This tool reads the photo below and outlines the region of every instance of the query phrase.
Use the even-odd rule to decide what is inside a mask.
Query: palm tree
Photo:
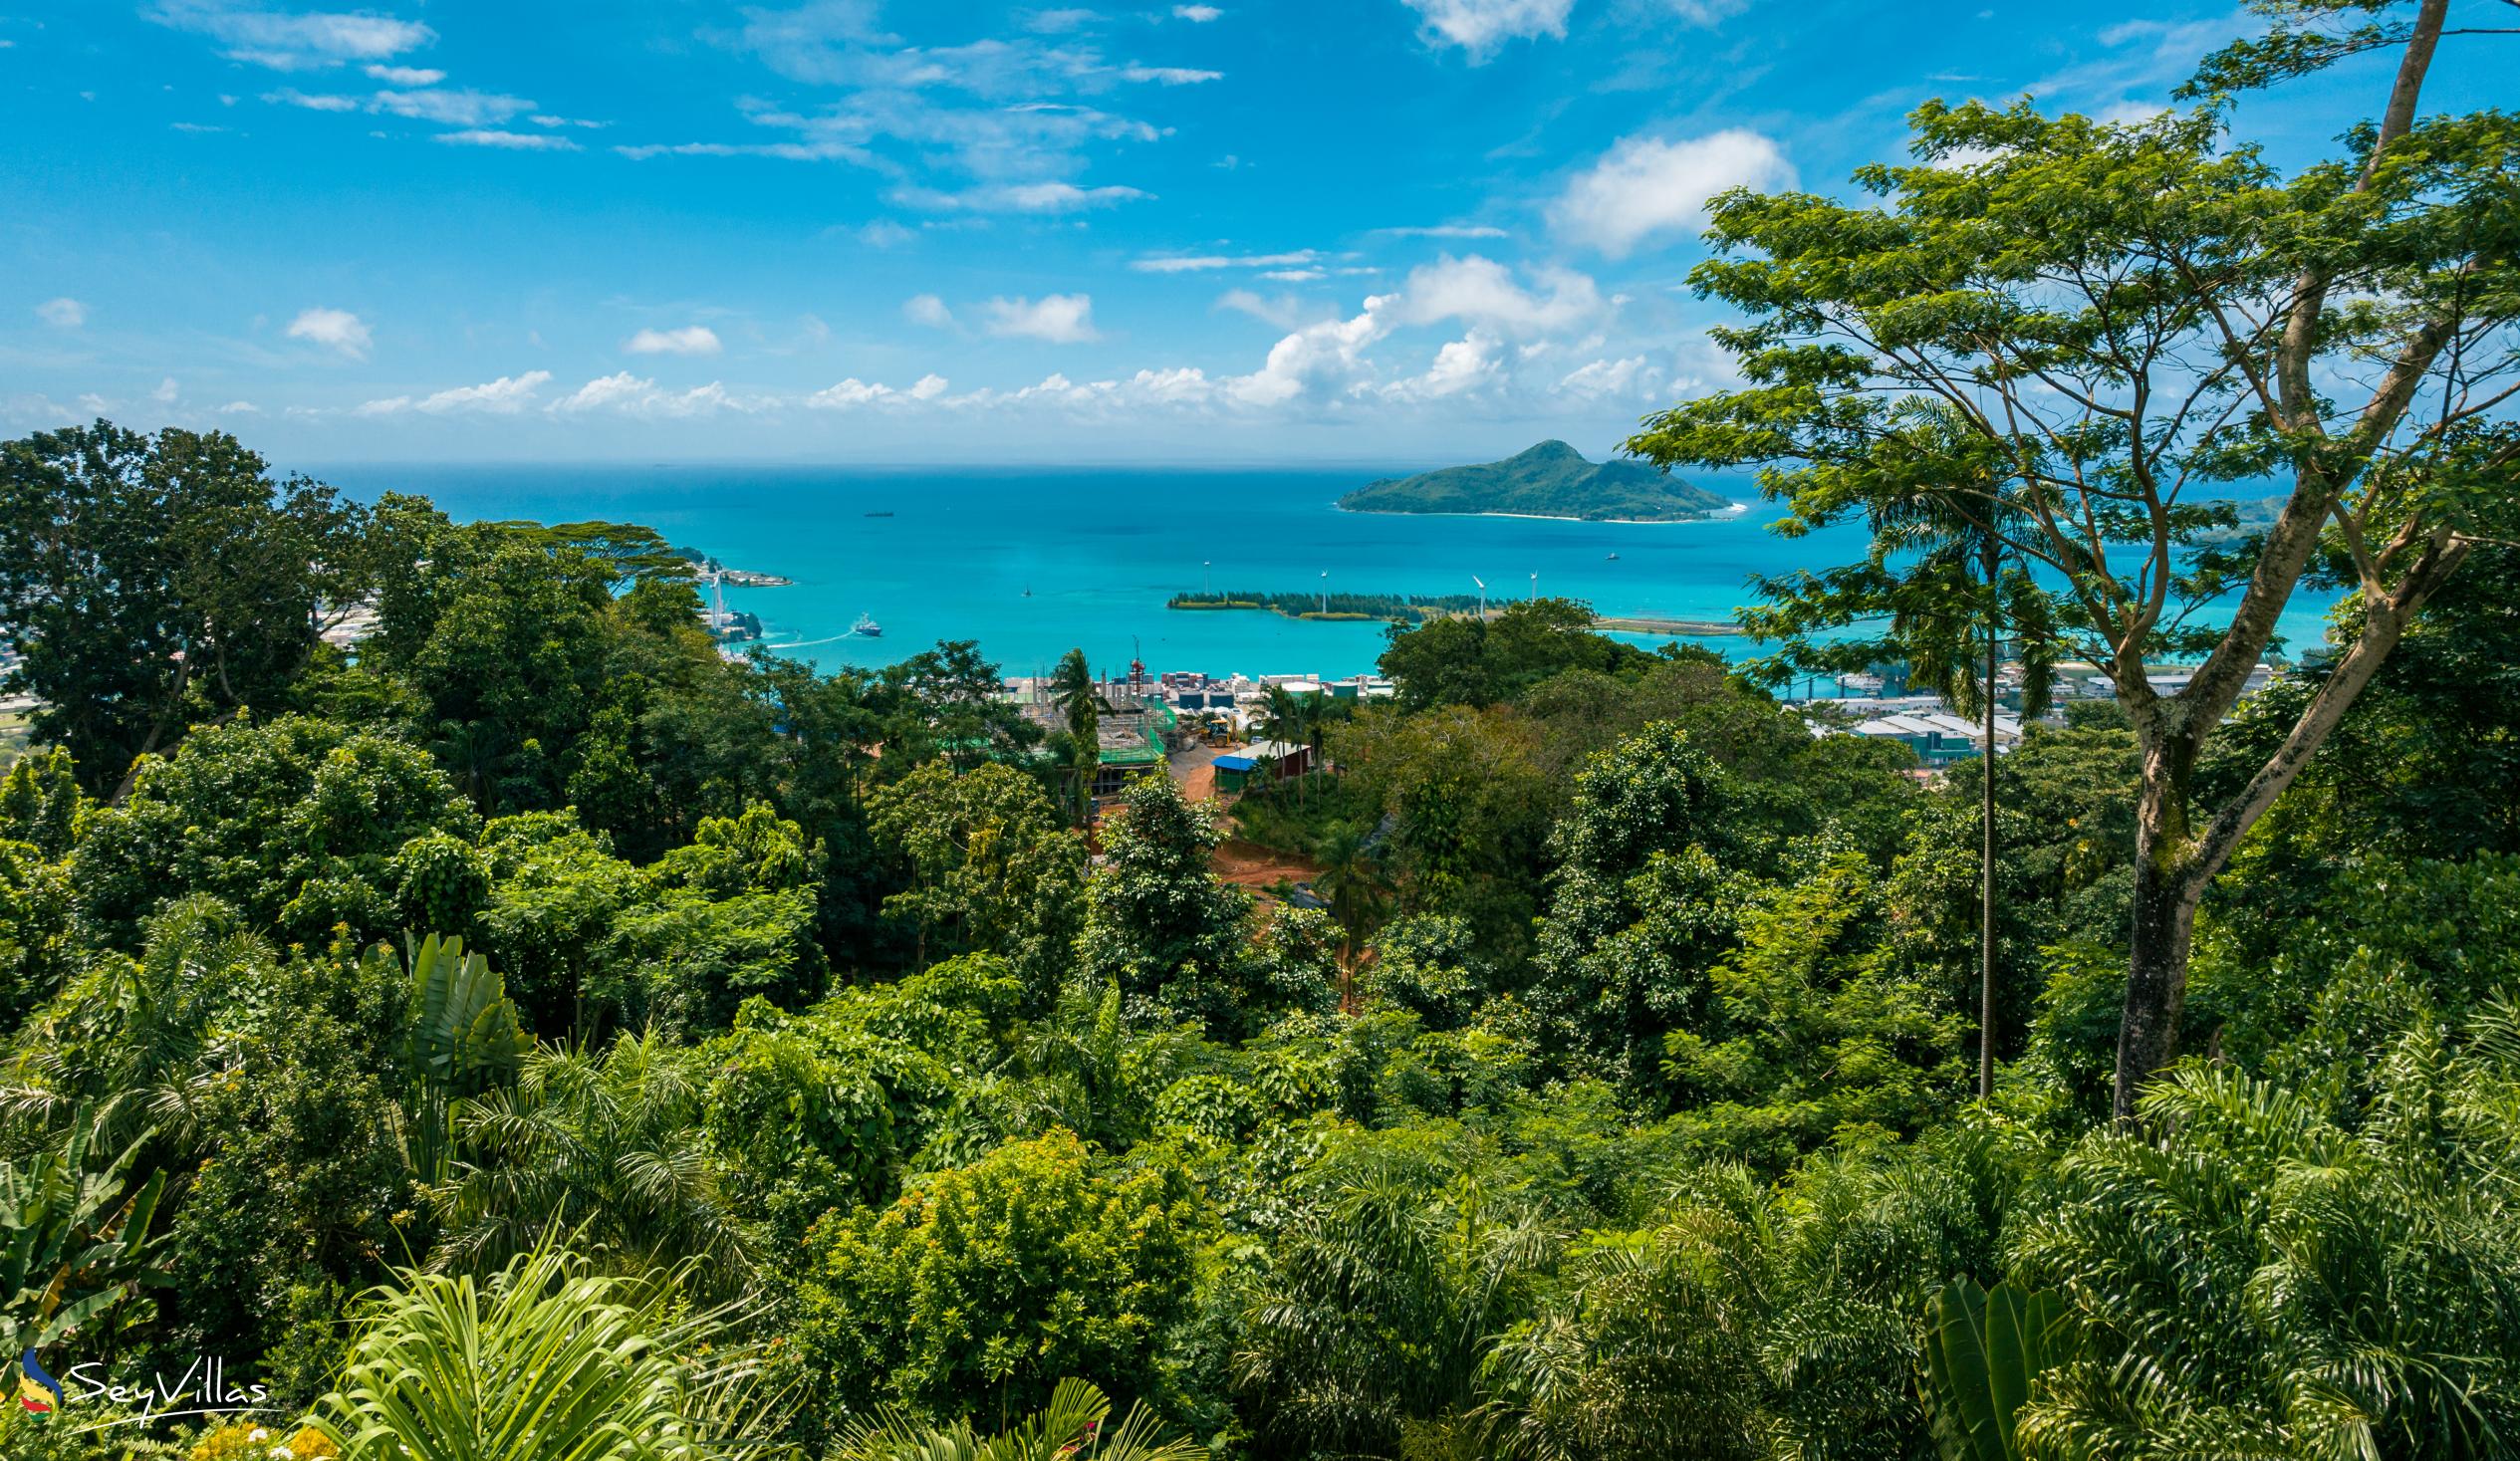
[[[1352,822],[1336,822],[1327,827],[1316,843],[1313,855],[1321,868],[1314,883],[1343,932],[1342,975],[1344,981],[1357,942],[1366,937],[1387,901],[1392,888],[1377,848],[1372,845],[1370,834]]]
[[[1099,692],[1084,650],[1072,647],[1062,658],[1051,680],[1052,703],[1064,713],[1071,742],[1072,809],[1079,825],[1084,825],[1091,800],[1093,775],[1099,767]]]
[[[1112,1404],[1097,1386],[1072,1376],[1059,1381],[1047,1406],[996,1436],[981,1437],[967,1418],[946,1427],[921,1425],[888,1408],[877,1422],[861,1418],[846,1427],[828,1454],[829,1461],[1205,1461],[1207,1448],[1183,1439],[1157,1441],[1155,1416],[1136,1404],[1117,1428],[1104,1429]]]
[[[2045,713],[2053,691],[2060,632],[2017,542],[2017,519],[2024,510],[1997,465],[1980,460],[1980,449],[1941,406],[1908,409],[1894,434],[1907,451],[1902,471],[1866,484],[1873,543],[1865,563],[1819,576],[1801,574],[1760,583],[1772,604],[1744,617],[1754,632],[1793,641],[1787,657],[1828,665],[1858,662],[1887,651],[1905,662],[1911,682],[1940,695],[1960,715],[1982,720],[1981,801],[1979,1095],[1991,1095],[1996,1014],[1996,873],[1995,765],[2002,651],[2009,637],[2023,667],[2019,713],[2024,721]],[[1887,618],[1888,633],[1879,638],[1814,643],[1813,629]]]
[[[721,1289],[732,1288],[753,1269],[752,1245],[721,1200],[700,1127],[700,1095],[687,1054],[657,1038],[625,1036],[602,1055],[546,1044],[527,1058],[516,1083],[460,1102],[454,1114],[456,1157],[449,1176],[428,1190],[447,1234],[430,1267],[450,1271],[492,1266],[533,1250],[550,1231],[567,1231],[592,1256],[628,1273],[658,1268],[688,1256],[700,1276]]]
[[[794,1453],[774,1442],[782,1407],[762,1390],[754,1351],[725,1341],[739,1316],[723,1308],[690,1313],[675,1284],[611,1276],[546,1242],[516,1257],[490,1279],[402,1271],[363,1301],[341,1386],[320,1401],[312,1424],[349,1457],[478,1461],[696,1461],[725,1454],[784,1459]]]

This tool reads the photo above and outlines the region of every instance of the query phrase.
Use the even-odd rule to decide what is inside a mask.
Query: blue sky
[[[2200,53],[2246,25],[2233,6],[1712,0],[1227,0],[1190,4],[633,0],[384,0],[356,10],[252,0],[0,0],[0,421],[10,433],[104,413],[130,425],[223,426],[284,460],[705,459],[1038,461],[1462,460],[1561,435],[1598,454],[1657,403],[1725,378],[1701,332],[1715,316],[1685,289],[1705,195],[1734,183],[1839,190],[1852,167],[1900,148],[1903,112],[1927,97],[2017,97],[2111,116],[2157,109]],[[2247,129],[2296,154],[2375,109],[2384,82],[2367,63],[2252,108]],[[2429,103],[2477,105],[2491,54],[2449,56]]]

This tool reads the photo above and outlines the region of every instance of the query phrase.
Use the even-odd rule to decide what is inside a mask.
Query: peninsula
[[[1565,441],[1549,439],[1504,461],[1442,469],[1404,478],[1380,480],[1342,497],[1338,507],[1359,512],[1527,516],[1602,522],[1670,522],[1702,519],[1728,510],[1732,504],[1719,494],[1669,477],[1656,468],[1633,461],[1590,462]]]

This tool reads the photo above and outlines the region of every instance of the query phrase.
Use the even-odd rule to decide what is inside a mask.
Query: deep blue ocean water
[[[389,489],[424,493],[457,519],[617,520],[643,523],[730,566],[794,578],[794,587],[726,591],[729,607],[761,615],[769,643],[825,666],[888,664],[947,638],[972,638],[1011,675],[1044,672],[1069,646],[1084,646],[1096,667],[1118,671],[1136,653],[1154,670],[1341,675],[1370,670],[1386,638],[1381,623],[1306,622],[1263,611],[1169,611],[1165,599],[1184,590],[1311,591],[1326,581],[1334,593],[1470,594],[1483,577],[1492,602],[1538,592],[1586,600],[1601,613],[1722,620],[1753,599],[1749,577],[1848,562],[1862,553],[1862,530],[1849,526],[1790,541],[1768,531],[1779,510],[1763,503],[1727,520],[1627,526],[1502,518],[1350,514],[1333,507],[1337,497],[1373,478],[1420,469],[855,468],[742,465],[347,465],[313,472],[363,500]],[[2324,605],[2299,602],[2283,627],[2294,646],[2316,643]],[[1700,641],[1730,656],[1757,652],[1747,639],[1720,636]],[[847,636],[862,612],[882,624],[880,639]],[[1748,485],[1691,477],[1749,500]]]

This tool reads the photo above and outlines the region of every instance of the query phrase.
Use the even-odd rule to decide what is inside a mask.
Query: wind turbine
[[[1476,575],[1472,575],[1473,581],[1479,592],[1479,617],[1483,622],[1485,618],[1485,586],[1483,580]]]
[[[1328,574],[1326,570],[1321,572],[1320,577],[1321,582],[1319,607],[1322,613],[1327,614],[1326,592]]]
[[[1212,598],[1212,589],[1210,585],[1210,571],[1212,567],[1212,561],[1203,561],[1202,568],[1202,598]]]

